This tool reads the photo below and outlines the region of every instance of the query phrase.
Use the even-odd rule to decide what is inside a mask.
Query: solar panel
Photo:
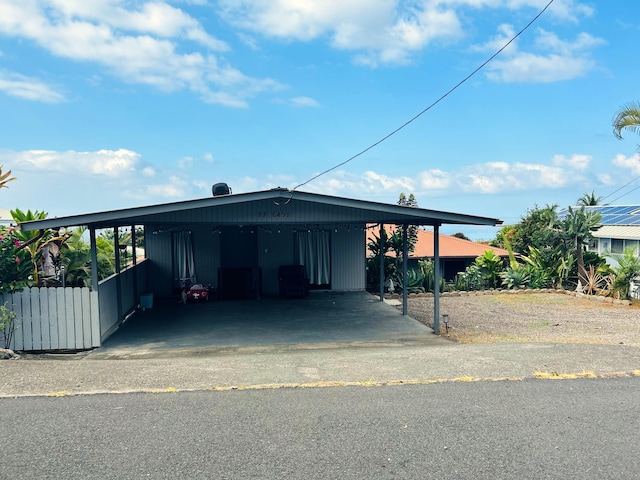
[[[590,206],[586,207],[586,210],[600,213],[601,215],[600,225],[640,225],[640,205],[604,205],[602,206]],[[565,208],[557,212],[560,219],[566,218],[569,209]],[[579,209],[581,207],[571,207],[574,211]]]

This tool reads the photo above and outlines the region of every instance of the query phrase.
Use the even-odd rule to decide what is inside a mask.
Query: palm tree
[[[11,181],[15,180],[15,177],[10,177],[11,173],[11,170],[8,171],[3,173],[2,169],[4,165],[0,164],[0,188],[8,188],[6,184]]]
[[[578,278],[584,286],[587,281],[587,273],[584,266],[583,251],[585,242],[592,237],[591,229],[599,223],[601,219],[601,214],[592,210],[588,210],[583,205],[580,209],[574,210],[569,206],[568,213],[561,223],[561,228],[564,234],[572,242],[575,249],[578,269]]]
[[[635,133],[640,134],[640,102],[634,102],[622,106],[620,110],[613,119],[613,132],[617,139],[622,139],[622,130],[628,130]]]
[[[581,196],[578,200],[576,206],[596,206],[601,204],[602,198],[601,196],[596,197],[594,191],[590,194],[586,193]]]

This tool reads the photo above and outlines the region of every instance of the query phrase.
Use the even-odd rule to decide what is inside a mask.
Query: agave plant
[[[425,293],[424,282],[424,276],[421,271],[412,269],[407,271],[407,293]],[[404,282],[403,281],[402,274],[398,272],[393,279],[395,284],[396,282],[401,290]]]
[[[590,265],[586,273],[585,278],[586,282],[583,288],[583,293],[590,295],[598,295],[605,291],[606,283],[606,279],[596,271],[596,268],[592,265]]]
[[[521,265],[517,265],[514,267],[509,267],[503,272],[499,275],[501,276],[503,285],[509,289],[514,289],[525,288],[529,284],[530,278],[530,274],[528,270],[525,266]]]

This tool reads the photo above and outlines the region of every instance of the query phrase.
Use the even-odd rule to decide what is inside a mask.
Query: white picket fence
[[[83,287],[34,287],[0,297],[0,302],[16,313],[15,328],[12,342],[8,347],[16,351],[38,351],[79,350],[99,347],[101,343],[98,293]]]

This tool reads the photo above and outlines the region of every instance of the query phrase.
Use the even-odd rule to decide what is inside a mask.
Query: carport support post
[[[379,287],[380,291],[380,301],[384,301],[384,285],[385,281],[384,260],[384,243],[385,243],[383,235],[384,235],[384,224],[380,223],[379,244],[380,266],[380,283]]]
[[[407,233],[408,225],[403,223],[403,260],[402,264],[403,292],[402,291],[403,299],[403,315],[408,315],[408,295],[407,282],[408,278],[407,276],[408,250]]]
[[[92,290],[96,292],[98,291],[98,270],[97,249],[96,240],[95,229],[92,225],[89,229],[90,243],[91,265],[91,274]]]
[[[122,295],[121,288],[122,290],[121,271],[120,252],[119,231],[119,227],[114,227],[114,244],[115,256],[116,288],[117,310],[118,322],[123,318],[122,299]]]
[[[439,225],[435,224],[434,227],[434,334],[439,335],[440,333],[440,276],[440,267],[439,244]]]

